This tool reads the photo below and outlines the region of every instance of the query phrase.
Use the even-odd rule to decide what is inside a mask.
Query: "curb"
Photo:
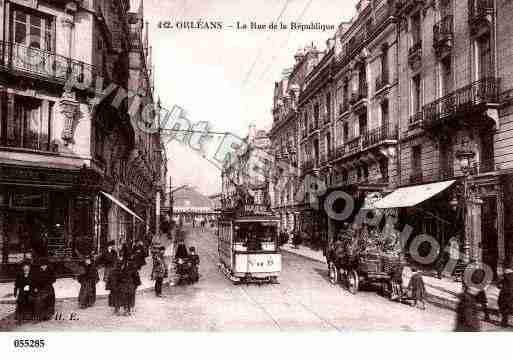
[[[16,303],[16,299],[14,298],[10,298],[8,299],[4,299],[0,300],[0,305],[15,305]],[[65,301],[70,300],[78,300],[78,293],[77,296],[69,297],[57,297],[55,300],[56,303]],[[139,289],[136,290],[136,294],[137,293],[145,292],[153,290],[153,286],[148,286],[150,287],[143,287]],[[108,298],[109,294],[100,294],[96,296],[96,300]],[[168,286],[169,286],[170,281],[168,280],[163,282],[163,287]]]
[[[456,312],[458,304],[458,299],[451,299],[434,295],[426,292],[426,302],[431,304],[437,307],[451,310]],[[316,262],[326,264],[326,261],[322,261],[318,259],[310,257],[304,254],[294,252],[287,249],[282,248],[281,250],[294,255]],[[500,314],[498,309],[493,307],[488,307],[488,312],[489,310],[490,315],[495,315],[499,316]]]
[[[294,252],[288,249],[281,248],[281,251],[287,252],[287,253],[295,255],[312,261],[320,263],[326,264],[328,263],[324,260],[320,260],[316,258],[313,258],[307,255],[299,253]]]

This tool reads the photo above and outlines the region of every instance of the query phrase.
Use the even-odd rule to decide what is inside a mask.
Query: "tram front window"
[[[275,224],[263,223],[240,223],[236,228],[236,237],[240,243],[242,243],[246,245],[248,251],[275,250],[275,245],[277,241],[277,227]]]

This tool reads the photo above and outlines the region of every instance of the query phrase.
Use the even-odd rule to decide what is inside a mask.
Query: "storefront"
[[[146,216],[139,216],[120,200],[101,189],[112,190],[112,186],[93,170],[86,168],[77,169],[49,168],[37,167],[26,163],[0,164],[0,279],[13,278],[20,260],[47,256],[54,264],[59,275],[69,274],[68,263],[79,259],[88,254],[99,253],[109,240],[115,240],[117,244],[145,235],[147,229]],[[141,211],[147,212],[148,206],[143,205]]]

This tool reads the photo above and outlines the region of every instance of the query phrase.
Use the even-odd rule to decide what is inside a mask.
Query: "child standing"
[[[166,278],[168,274],[167,271],[167,267],[164,260],[165,246],[160,246],[158,253],[154,256],[153,263],[153,267],[151,275],[151,279],[155,281],[155,293],[157,297],[162,297],[162,286],[164,278]]]

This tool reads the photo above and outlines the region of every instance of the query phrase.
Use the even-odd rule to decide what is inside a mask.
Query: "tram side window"
[[[237,229],[236,237],[239,242],[246,244],[248,250],[253,251],[262,250],[262,243],[267,242],[277,242],[277,230],[276,225],[273,225],[261,223],[241,223]]]

